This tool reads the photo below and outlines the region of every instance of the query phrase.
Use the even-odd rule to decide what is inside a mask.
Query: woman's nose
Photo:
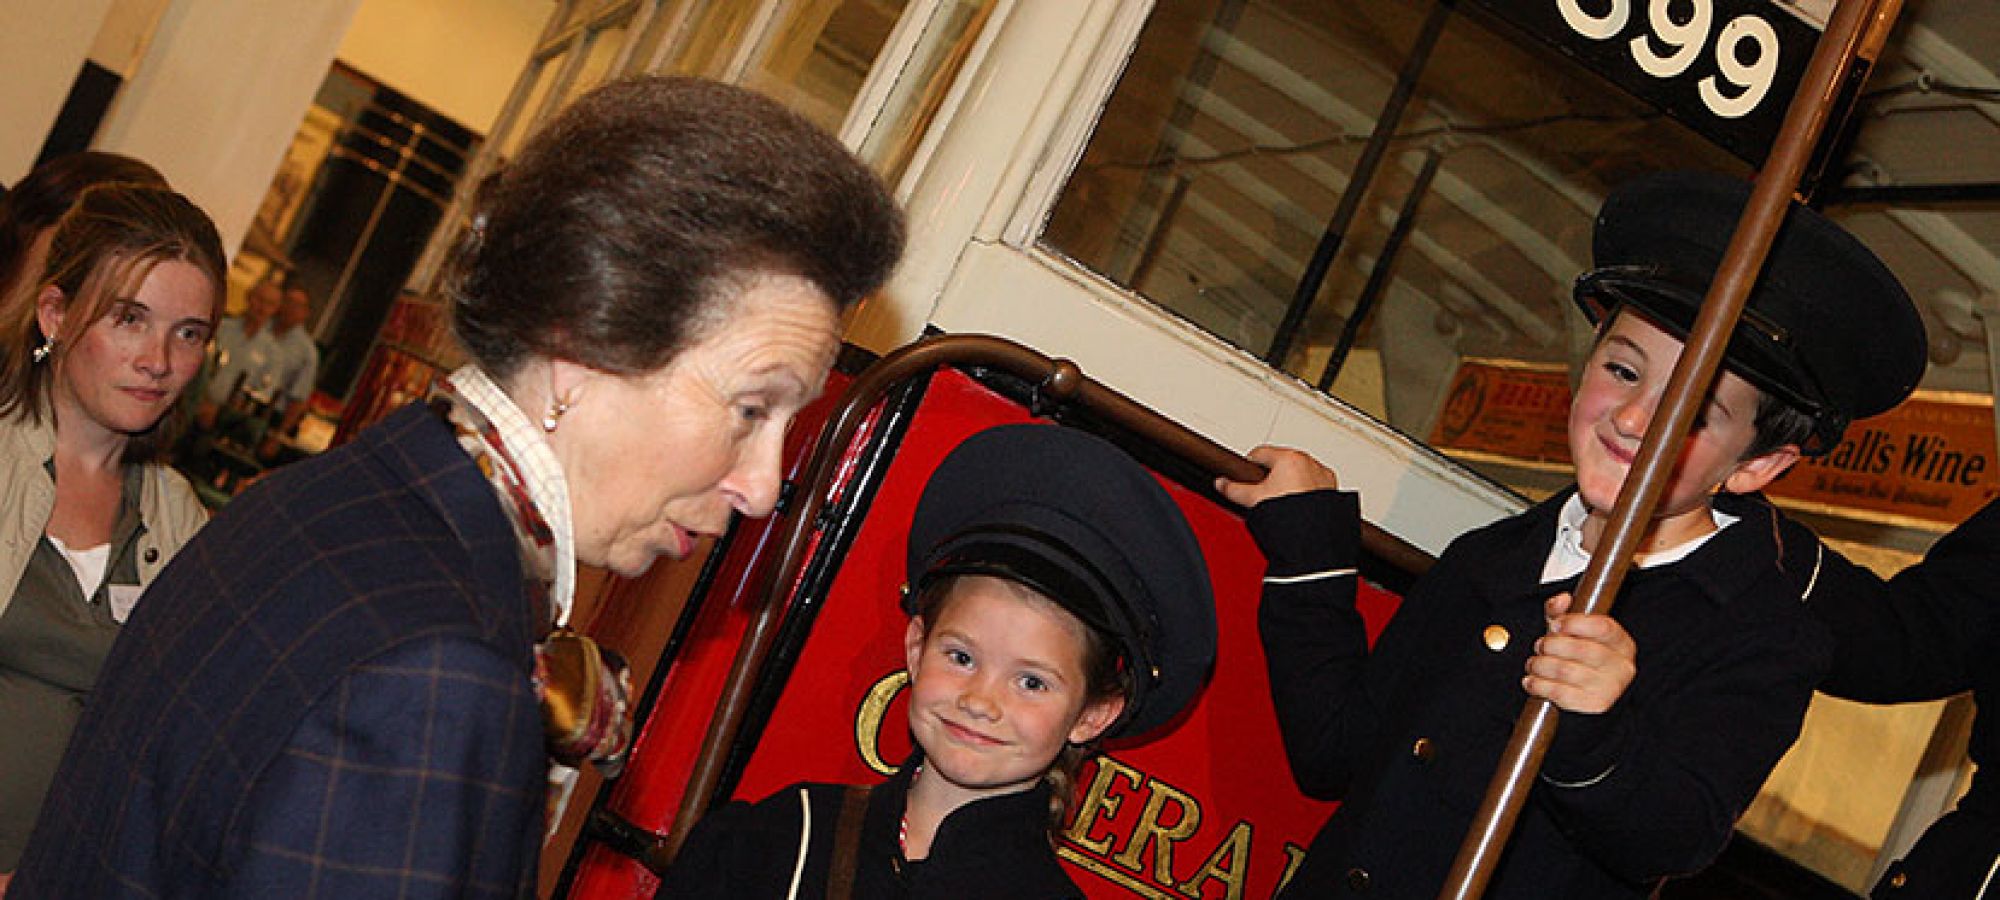
[[[761,442],[745,454],[722,487],[729,496],[731,505],[738,513],[751,518],[764,518],[773,512],[781,492],[782,442],[777,440]]]
[[[134,360],[134,366],[142,373],[152,377],[164,377],[172,373],[172,360],[171,335],[155,340],[146,340],[141,344],[140,351]]]

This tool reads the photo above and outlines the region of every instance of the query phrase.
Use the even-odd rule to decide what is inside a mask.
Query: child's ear
[[[1125,707],[1125,697],[1117,695],[1088,703],[1069,732],[1068,741],[1072,744],[1083,744],[1095,740],[1114,722]]]
[[[926,632],[925,624],[921,616],[913,615],[908,618],[904,640],[907,671],[914,673],[921,655]]]
[[[1760,491],[1783,474],[1800,459],[1800,447],[1795,444],[1786,444],[1761,455],[1741,461],[1720,486],[1729,493],[1744,494]]]

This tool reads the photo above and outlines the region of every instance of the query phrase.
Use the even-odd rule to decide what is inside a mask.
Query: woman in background
[[[205,520],[204,510],[183,478],[156,460],[171,428],[161,424],[200,365],[223,296],[223,250],[209,217],[182,196],[161,188],[113,183],[88,190],[52,228],[42,269],[17,283],[0,322],[0,579],[0,726],[7,748],[0,756],[0,874],[13,872],[81,709],[136,597]]]

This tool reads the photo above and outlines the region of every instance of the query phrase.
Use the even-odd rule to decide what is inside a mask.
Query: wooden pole
[[[1787,211],[1793,194],[1874,17],[1878,0],[1840,0],[1808,66],[1755,186],[1619,496],[1606,529],[1577,587],[1575,611],[1608,614],[1688,431],[1711,386],[1733,329]],[[1469,900],[1483,895],[1556,731],[1558,709],[1537,697],[1527,702],[1439,896],[1443,900]]]

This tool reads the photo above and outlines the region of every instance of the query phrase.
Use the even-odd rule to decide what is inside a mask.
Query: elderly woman
[[[10,897],[530,897],[543,821],[550,746],[541,708],[552,624],[564,621],[578,560],[636,576],[661,555],[682,559],[737,515],[766,516],[778,499],[780,440],[793,415],[818,393],[835,352],[839,311],[882,284],[901,249],[901,219],[880,183],[834,140],[778,105],[736,88],[686,79],[647,79],[600,88],[561,114],[482,195],[452,294],[454,325],[473,359],[430,404],[403,409],[340,449],[281,471],[231,504],[159,580],[114,653],[27,852]]]
[[[136,598],[207,518],[183,478],[156,461],[166,428],[161,423],[198,367],[219,307],[223,252],[210,220],[183,197],[162,189],[120,185],[91,189],[58,222],[44,248],[45,267],[17,285],[0,318],[0,736],[0,874],[14,870],[83,704]]]

